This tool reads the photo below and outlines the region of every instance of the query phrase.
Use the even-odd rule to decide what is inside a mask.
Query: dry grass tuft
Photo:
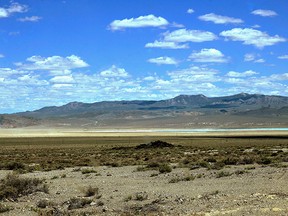
[[[49,192],[47,184],[43,184],[43,180],[41,180],[37,178],[22,178],[18,175],[13,173],[12,174],[8,174],[5,178],[1,180],[0,185],[0,200],[2,200],[5,198],[9,198],[16,199],[21,196],[27,195],[39,191],[47,193]]]

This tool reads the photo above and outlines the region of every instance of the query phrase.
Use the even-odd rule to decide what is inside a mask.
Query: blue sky
[[[288,0],[173,0],[80,0],[25,0],[11,1],[1,0],[0,7],[0,113],[10,113],[41,108],[45,106],[60,105],[73,101],[92,102],[107,100],[155,100],[171,98],[181,94],[203,94],[207,96],[219,96],[236,94],[241,92],[280,95],[288,96],[288,13]]]

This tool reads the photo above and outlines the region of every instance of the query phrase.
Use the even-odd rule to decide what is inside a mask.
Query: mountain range
[[[111,128],[196,128],[203,128],[215,127],[219,128],[252,127],[287,127],[288,123],[288,97],[280,96],[241,93],[236,95],[220,97],[207,97],[201,94],[197,95],[182,95],[166,100],[144,100],[122,101],[106,101],[91,103],[73,102],[60,106],[55,106],[45,107],[38,110],[22,112],[20,113],[0,115],[0,127],[4,127],[8,128],[13,127],[54,127],[77,128],[88,130],[90,129]]]

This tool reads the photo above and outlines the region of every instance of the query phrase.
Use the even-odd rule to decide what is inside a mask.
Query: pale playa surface
[[[245,130],[215,131],[203,131],[199,130],[193,131],[188,131],[184,129],[182,131],[180,129],[173,131],[173,129],[113,129],[91,130],[87,131],[76,129],[54,129],[46,128],[48,129],[20,128],[15,129],[0,129],[0,137],[102,137],[117,136],[115,137],[144,136],[206,136],[267,136],[284,136],[288,135],[288,130],[281,130],[283,129],[275,130],[266,129],[253,130],[249,129]]]

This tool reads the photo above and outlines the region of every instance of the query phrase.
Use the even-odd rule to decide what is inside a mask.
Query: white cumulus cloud
[[[75,68],[81,68],[89,66],[88,64],[79,57],[75,55],[71,55],[71,56],[64,57],[58,56],[45,57],[37,56],[33,56],[26,59],[27,63],[16,63],[16,67],[17,66],[22,69],[27,70],[50,70],[52,71],[67,70]]]
[[[52,85],[52,88],[58,89],[62,89],[60,90],[65,89],[72,89],[70,88],[74,85],[71,84],[63,83],[56,83]]]
[[[256,57],[256,55],[251,53],[247,53],[246,55],[245,53],[244,60],[244,61],[249,62],[250,61],[254,61]]]
[[[70,84],[75,82],[74,78],[70,75],[71,76],[56,76],[50,79],[50,82],[53,83],[66,84]]]
[[[175,84],[176,83],[182,83],[189,82],[187,83],[193,82],[198,83],[200,84],[202,82],[213,82],[219,80],[219,79],[216,75],[218,72],[216,70],[205,67],[192,66],[189,68],[183,69],[175,71],[168,72],[168,74]]]
[[[206,31],[196,30],[179,29],[172,32],[168,32],[164,33],[164,40],[166,41],[179,42],[177,43],[186,42],[197,42],[212,41],[217,39],[217,36],[211,32]]]
[[[189,48],[189,45],[187,44],[180,44],[175,42],[167,41],[157,41],[157,40],[152,43],[148,43],[144,46],[147,48],[154,48],[171,49],[185,49]]]
[[[37,22],[42,19],[42,17],[36,16],[33,16],[29,17],[19,18],[18,21],[23,22]]]
[[[279,56],[278,59],[288,59],[288,55],[281,55],[283,56]]]
[[[244,61],[247,62],[262,63],[266,62],[265,61],[262,57],[261,59],[259,54],[248,53],[244,55]]]
[[[258,74],[257,72],[250,70],[243,72],[239,72],[231,71],[226,74],[228,77],[236,77],[238,78],[243,77],[247,77],[252,76]]]
[[[99,73],[103,77],[110,77],[119,78],[128,77],[129,75],[124,68],[119,68],[114,65],[113,64],[110,68]]]
[[[20,3],[13,3],[7,8],[0,7],[0,18],[6,18],[10,16],[14,13],[22,13],[27,11],[27,6],[19,4]]]
[[[48,85],[48,82],[46,80],[40,79],[39,80],[39,76],[37,76],[30,74],[26,74],[17,78],[18,84],[18,85],[33,86],[37,85],[39,86],[43,86]]]
[[[252,11],[251,14],[256,15],[262,16],[265,17],[271,17],[279,15],[274,11],[270,10],[257,9],[257,10]]]
[[[253,62],[257,63],[264,63],[265,61],[265,60],[261,58],[262,59],[258,59]]]
[[[13,78],[21,76],[24,74],[29,74],[29,72],[27,71],[20,70],[8,68],[0,68],[0,77],[6,78],[13,77]]]
[[[159,57],[157,58],[152,58],[148,60],[148,62],[153,63],[160,65],[164,64],[169,65],[175,65],[179,63],[173,58],[169,57]]]
[[[112,22],[111,22],[109,26],[111,30],[121,30],[127,28],[131,28],[150,27],[163,27],[168,25],[169,23],[165,18],[161,17],[157,17],[151,14],[150,15],[142,16],[137,17],[139,18],[134,18],[119,20],[115,20]]]
[[[288,80],[288,73],[283,73],[285,74],[273,74],[270,76],[271,80]]]
[[[221,63],[225,63],[229,60],[226,58],[225,58],[224,54],[220,51],[216,49],[211,48],[209,49],[203,49],[199,52],[193,52],[189,57],[189,59],[193,60],[195,62],[208,62]]]
[[[148,76],[142,79],[145,81],[154,81],[156,78],[152,76]]]
[[[220,34],[221,36],[226,37],[227,40],[237,41],[241,41],[246,45],[253,45],[257,47],[258,48],[262,48],[266,46],[271,46],[280,42],[284,42],[287,40],[277,35],[273,36],[270,36],[266,33],[258,30],[247,28],[241,29],[243,28],[234,28],[234,29],[223,31]]]
[[[191,8],[190,7],[187,11],[188,14],[190,14],[194,13],[194,10]]]
[[[210,21],[216,24],[228,24],[226,23],[238,24],[243,23],[243,20],[236,18],[225,16],[219,15],[212,13],[208,13],[210,14],[206,14],[198,17],[200,20],[205,21]]]

